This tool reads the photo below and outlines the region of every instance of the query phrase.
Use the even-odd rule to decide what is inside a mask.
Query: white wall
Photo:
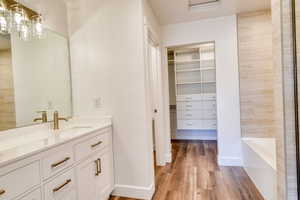
[[[218,159],[220,164],[225,165],[241,165],[241,145],[240,122],[239,84],[238,61],[237,36],[237,31],[236,16],[230,16],[218,18],[198,21],[187,23],[168,25],[164,26],[162,31],[164,44],[165,47],[205,42],[210,41],[215,41],[216,45],[216,59],[217,93],[218,137],[218,148],[219,152]]]
[[[88,4],[86,0],[69,1],[68,7],[72,73],[73,81],[73,91],[75,115],[99,115],[108,114],[113,116],[113,134],[115,169],[115,175],[116,189],[113,194],[137,198],[149,198],[153,194],[154,174],[153,165],[151,125],[148,118],[147,107],[146,83],[144,54],[143,6],[141,0],[89,0]],[[101,100],[101,106],[99,109],[95,104],[96,99]]]

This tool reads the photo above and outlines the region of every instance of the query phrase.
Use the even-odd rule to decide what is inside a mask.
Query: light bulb
[[[2,0],[0,0],[0,32],[6,34],[10,32],[9,19],[9,11],[7,9],[5,2]]]
[[[41,15],[37,15],[33,20],[33,35],[40,39],[44,36],[44,30],[43,26],[42,19]]]
[[[3,32],[7,32],[8,27],[7,24],[6,18],[4,16],[0,16],[0,31]]]
[[[21,26],[23,22],[25,19],[25,14],[23,8],[21,8],[19,4],[15,4],[10,7],[12,8],[11,11],[12,25],[15,33],[16,32],[20,32],[21,30]]]
[[[21,13],[16,12],[15,14],[14,12],[14,17],[13,18],[17,31],[20,31],[21,27],[22,19],[23,21],[22,17],[23,18]]]
[[[21,25],[21,29],[19,33],[19,36],[21,40],[28,41],[30,38],[30,33],[29,28],[26,24],[22,24],[24,25]]]

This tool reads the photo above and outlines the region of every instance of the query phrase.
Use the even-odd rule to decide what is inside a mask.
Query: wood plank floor
[[[217,164],[217,143],[210,141],[178,141],[176,142],[172,142],[173,162],[164,167],[156,167],[156,191],[153,197],[153,200],[263,200],[263,198],[260,194],[243,169],[239,167],[219,167]],[[129,198],[111,197],[110,200],[134,200]]]

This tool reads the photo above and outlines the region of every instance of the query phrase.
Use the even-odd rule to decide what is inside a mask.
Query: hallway
[[[154,195],[153,200],[263,200],[263,199],[243,169],[239,167],[219,167],[217,164],[217,146],[216,142],[210,141],[177,141],[172,142],[173,158],[173,162],[165,167],[156,167],[156,192]],[[133,199],[125,198],[113,197],[109,200],[131,200]]]

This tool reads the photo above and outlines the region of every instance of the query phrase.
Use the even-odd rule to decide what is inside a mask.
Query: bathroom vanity
[[[9,130],[0,135],[0,200],[103,200],[107,199],[112,191],[114,186],[113,165],[112,140],[112,125],[110,118],[103,119],[74,119],[68,122],[62,124],[61,130],[53,131],[49,124],[44,124]]]

